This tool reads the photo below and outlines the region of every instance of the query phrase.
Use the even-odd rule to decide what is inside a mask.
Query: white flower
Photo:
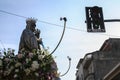
[[[24,70],[27,76],[28,75],[30,74],[30,68],[29,70],[28,68]]]
[[[29,61],[28,57],[27,59],[26,57],[26,63],[30,62]]]
[[[3,59],[7,62],[9,62],[11,60],[8,58]]]
[[[19,59],[23,57],[23,54],[19,54],[17,55],[18,59]]]
[[[41,60],[44,58],[44,55],[38,55],[38,59]]]
[[[19,69],[15,69],[15,72],[19,72]]]
[[[40,75],[37,73],[34,74],[38,77]]]
[[[32,58],[33,57],[33,53],[29,53],[29,57]]]
[[[19,76],[16,74],[15,73],[14,78],[17,78]]]
[[[33,69],[34,71],[34,69],[38,69],[39,67],[39,65],[37,61],[33,61],[32,65],[31,65]]]
[[[22,65],[19,61],[18,63],[15,64],[15,67],[18,67]]]
[[[26,63],[30,62],[31,60],[32,62],[31,58],[26,58]]]

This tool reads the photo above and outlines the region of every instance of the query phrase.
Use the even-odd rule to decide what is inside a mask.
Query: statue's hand
[[[40,39],[37,39],[37,41],[40,45],[42,42],[42,38],[38,38]]]
[[[40,30],[38,29],[36,29],[35,31],[35,35],[38,39],[40,35]]]

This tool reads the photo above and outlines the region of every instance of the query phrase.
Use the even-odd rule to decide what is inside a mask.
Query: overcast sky
[[[110,23],[105,23],[106,31],[106,33],[90,33],[86,32],[86,28],[85,19],[86,21],[85,12],[85,7],[89,7],[98,6],[103,8],[104,15],[104,19],[120,19],[120,1],[118,0],[69,0],[1,0],[0,3],[0,49],[7,48],[12,48],[16,50],[16,54],[17,54],[19,43],[20,37],[22,32],[26,25],[25,22],[26,18],[23,17],[33,17],[38,19],[37,26],[41,31],[41,37],[43,40],[45,47],[50,47],[49,51],[51,52],[56,46],[60,38],[62,33],[63,27],[57,26],[55,25],[59,25],[63,26],[64,21],[60,21],[60,17],[66,17],[68,21],[67,22],[67,27],[62,41],[56,52],[52,55],[57,57],[55,59],[57,63],[59,71],[61,74],[65,73],[68,68],[68,63],[67,56],[70,56],[72,59],[72,63],[70,71],[64,76],[60,78],[63,80],[75,80],[76,67],[78,62],[80,58],[83,58],[86,53],[95,52],[93,51],[99,50],[105,40],[111,38],[119,38],[120,36],[120,23],[118,22]],[[10,13],[14,13],[12,14],[8,14]],[[5,13],[8,12],[10,12],[9,13]],[[5,11],[7,12],[2,12]],[[18,15],[13,15],[16,14]],[[47,24],[50,23],[52,24]],[[74,29],[69,29],[72,28]]]

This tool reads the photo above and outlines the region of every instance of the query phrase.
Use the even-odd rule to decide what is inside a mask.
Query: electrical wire
[[[29,17],[27,17],[13,13],[7,11],[1,10],[0,11],[0,12],[4,13],[15,16],[27,19]],[[37,21],[39,22],[47,24],[56,26],[60,27],[64,27],[63,26],[56,24],[44,21],[40,20]],[[82,30],[70,27],[65,27],[68,29],[74,30],[82,32],[87,32],[84,30]],[[110,37],[111,36],[116,37],[120,37],[120,36],[116,35],[103,34],[98,34],[100,35],[109,36]]]
[[[23,18],[29,18],[24,16],[23,16],[13,13],[7,11],[1,10],[0,11],[0,12],[4,13],[15,16]]]

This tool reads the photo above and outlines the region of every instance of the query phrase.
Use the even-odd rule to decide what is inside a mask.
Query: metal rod
[[[66,21],[67,21],[66,17],[62,17],[64,18],[60,18],[60,20],[64,20],[64,26],[62,35],[59,41],[59,42],[55,48],[50,54],[51,55],[54,53],[60,44],[63,38],[65,31],[66,25]]]
[[[71,59],[68,55],[67,57],[69,61],[69,65],[68,70],[63,74],[59,76],[62,77],[66,75],[69,71],[71,66]]]
[[[104,22],[120,22],[120,19],[106,19],[108,20],[104,20]],[[87,23],[87,21],[84,22]],[[92,21],[91,20],[91,22],[92,22]]]
[[[120,22],[120,19],[107,19],[109,20],[104,20],[104,22]]]

